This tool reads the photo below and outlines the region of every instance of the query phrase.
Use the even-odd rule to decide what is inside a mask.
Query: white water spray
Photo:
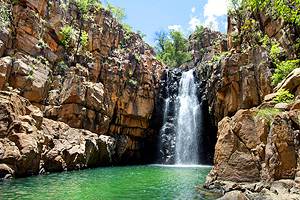
[[[199,163],[198,140],[198,124],[200,120],[200,113],[199,104],[196,93],[196,85],[194,79],[193,70],[189,70],[191,71],[184,72],[181,77],[178,98],[178,108],[176,130],[176,135],[175,164],[179,165],[180,164],[186,165],[197,164]]]

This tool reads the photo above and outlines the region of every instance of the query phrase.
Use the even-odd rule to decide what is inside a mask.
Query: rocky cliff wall
[[[106,10],[99,5],[89,5],[84,9],[74,1],[40,0],[21,0],[19,1],[2,1],[1,6],[6,8],[9,22],[1,27],[0,36],[0,87],[2,91],[0,97],[1,110],[0,161],[0,176],[12,175],[21,176],[39,173],[45,171],[57,171],[75,169],[103,165],[147,162],[152,159],[154,130],[148,127],[155,103],[155,98],[163,66],[154,57],[152,48],[143,42],[140,36],[124,29],[122,25]]]
[[[193,52],[204,52],[201,57],[197,56],[194,63],[198,71],[199,77],[204,81],[201,89],[208,103],[210,114],[213,118],[218,129],[214,160],[214,166],[207,179],[205,188],[221,190],[225,195],[224,199],[299,199],[300,194],[299,175],[299,111],[298,102],[299,96],[298,67],[277,86],[273,84],[271,78],[279,61],[299,59],[299,50],[296,44],[299,37],[299,27],[280,18],[276,18],[270,14],[270,9],[256,13],[249,10],[241,10],[242,15],[228,15],[228,32],[227,39],[217,36],[208,49],[200,45],[200,49]],[[296,97],[289,103],[279,103],[274,99],[278,94],[280,88],[286,89]],[[272,48],[277,45],[280,50],[275,59]],[[210,37],[203,40],[210,41]]]

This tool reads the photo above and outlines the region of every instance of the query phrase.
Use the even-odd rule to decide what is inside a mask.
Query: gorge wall
[[[224,199],[299,199],[300,191],[300,180],[299,123],[299,67],[298,63],[295,70],[277,85],[272,83],[272,78],[279,61],[295,60],[299,59],[299,48],[296,43],[299,39],[300,27],[279,17],[274,17],[269,9],[257,12],[243,9],[239,14],[229,14],[228,19],[228,37],[221,36],[213,37],[219,33],[212,33],[205,29],[202,35],[202,40],[197,40],[194,34],[190,39],[194,54],[194,59],[192,63],[198,71],[198,75],[203,82],[200,90],[203,92],[203,99],[207,101],[210,115],[218,128],[214,159],[214,166],[207,178],[205,187],[209,189],[217,189],[225,194]],[[285,89],[295,96],[293,100],[286,103],[281,103],[275,98],[280,94],[281,89]],[[281,49],[274,59],[274,44]]]
[[[9,23],[2,25],[0,32],[0,141],[0,178],[14,176],[24,176],[47,172],[77,169],[106,165],[119,164],[142,163],[152,161],[155,135],[149,124],[154,109],[155,99],[163,66],[154,57],[154,53],[151,47],[143,42],[142,38],[137,34],[125,30],[121,24],[113,17],[111,13],[97,4],[82,8],[75,1],[39,0],[22,0],[18,1],[1,1],[1,7],[5,9]]]

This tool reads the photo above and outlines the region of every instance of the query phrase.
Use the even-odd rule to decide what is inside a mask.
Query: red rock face
[[[271,198],[281,198],[285,199],[299,197],[299,171],[300,167],[299,140],[299,84],[299,68],[290,73],[276,88],[270,83],[275,61],[270,57],[270,47],[265,47],[260,40],[258,32],[262,33],[279,43],[286,59],[297,59],[297,50],[293,45],[293,41],[295,28],[281,19],[274,19],[264,13],[252,13],[244,9],[241,16],[228,16],[228,47],[230,51],[216,63],[202,63],[198,68],[200,76],[204,77],[208,73],[207,83],[204,94],[210,105],[210,111],[218,125],[217,142],[215,148],[214,166],[207,178],[205,187],[209,188],[220,189],[229,195],[223,199],[238,198],[229,196],[231,190],[243,191],[249,199],[267,199],[281,189],[275,187],[281,187],[282,197],[276,195]],[[279,89],[285,89],[295,95],[295,100],[287,103],[280,103],[273,101]],[[245,26],[247,20],[253,24],[249,27]],[[262,116],[259,112],[266,112]],[[274,114],[274,108],[277,109]]]
[[[207,89],[210,93],[209,100],[213,110],[216,121],[220,121],[224,116],[231,116],[236,113],[239,109],[255,107],[262,103],[264,96],[272,92],[271,77],[270,63],[267,62],[268,60],[267,52],[260,48],[255,48],[242,53],[235,53],[225,58],[219,63],[216,64],[213,72],[209,80]]]
[[[0,156],[1,172],[5,171],[10,174],[19,176],[38,173],[42,169],[48,171],[58,171],[66,169],[75,169],[90,166],[106,165],[112,162],[117,163],[121,160],[133,160],[137,162],[148,159],[142,156],[144,143],[153,131],[149,130],[149,123],[154,107],[154,100],[163,67],[154,57],[152,49],[142,41],[141,37],[133,33],[126,33],[121,26],[111,15],[107,10],[91,7],[88,12],[89,18],[81,18],[80,11],[74,3],[63,5],[57,1],[30,1],[24,0],[12,6],[12,22],[0,31],[0,89],[12,92],[1,96],[0,103],[13,100],[7,100],[6,95],[11,96],[23,102],[22,106],[14,105],[16,109],[25,109],[35,106],[34,110],[38,115],[38,121],[26,111],[20,113],[15,110],[3,111],[3,118],[1,128],[1,151],[5,151]],[[60,44],[63,37],[60,30],[67,25],[72,25],[73,31],[67,47]],[[80,33],[84,31],[88,34],[87,46],[80,45]],[[18,131],[12,133],[11,127],[15,120],[20,120],[19,126],[13,125]],[[108,154],[108,143],[111,143],[110,157]],[[103,141],[104,136],[108,138]]]
[[[275,180],[287,178],[294,178],[295,172],[297,168],[297,153],[298,145],[293,141],[297,140],[292,127],[293,120],[293,116],[298,115],[298,111],[291,111],[288,113],[283,113],[276,116],[272,122],[269,122],[265,119],[257,116],[257,110],[239,110],[233,118],[225,117],[219,124],[218,141],[216,145],[214,172],[210,173],[219,180],[227,180],[239,182],[253,182],[263,180]]]

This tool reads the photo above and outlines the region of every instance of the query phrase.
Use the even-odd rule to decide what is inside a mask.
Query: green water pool
[[[204,183],[205,177],[210,170],[210,167],[201,167],[197,166],[191,167],[178,167],[154,165],[149,165],[145,166],[115,167],[90,169],[85,170],[50,174],[48,175],[31,177],[4,181],[0,183],[0,200],[13,199],[44,200],[48,199],[59,200],[75,200],[79,199],[96,200],[111,200],[126,199],[131,200],[174,199],[215,199],[214,197],[204,193],[197,193],[196,186]]]

